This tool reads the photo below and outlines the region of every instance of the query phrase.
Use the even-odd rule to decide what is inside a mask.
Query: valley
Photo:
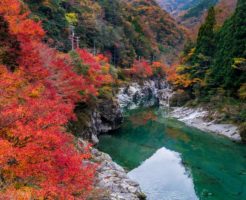
[[[0,0],[0,200],[71,200],[204,200],[239,200],[246,198],[245,159],[246,127],[246,0],[63,0]]]

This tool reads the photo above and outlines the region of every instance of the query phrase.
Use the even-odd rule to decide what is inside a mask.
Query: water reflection
[[[198,199],[196,196],[192,179],[189,174],[185,169],[181,162],[181,157],[177,152],[171,151],[165,148],[161,148],[154,153],[150,158],[143,162],[140,166],[133,170],[128,173],[130,177],[140,183],[142,190],[147,194],[148,200],[180,200],[178,199],[187,200],[194,200]]]
[[[141,173],[148,175],[148,181],[144,184],[149,184],[149,193],[157,195],[159,197],[152,200],[162,200],[167,193],[170,194],[170,200],[187,200],[186,196],[182,197],[184,184],[182,182],[187,177],[191,183],[187,183],[190,188],[194,188],[189,195],[194,196],[194,191],[199,199],[204,200],[246,200],[246,146],[234,143],[228,139],[218,136],[200,131],[186,126],[182,123],[180,123],[175,120],[166,119],[162,111],[155,109],[140,109],[127,113],[127,117],[121,129],[109,135],[101,135],[98,148],[103,151],[110,154],[113,159],[128,170],[141,169]],[[170,158],[169,154],[176,155],[176,161],[170,162]],[[185,169],[191,172],[185,175]],[[192,182],[188,175],[192,173]],[[173,189],[176,193],[169,192]],[[173,196],[175,196],[180,195],[178,199]],[[148,165],[149,169],[143,166]],[[157,172],[156,174],[150,174]]]

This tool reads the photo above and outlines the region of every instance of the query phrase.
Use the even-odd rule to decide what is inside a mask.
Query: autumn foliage
[[[136,76],[140,78],[146,78],[153,75],[153,72],[151,67],[148,62],[144,60],[138,61],[135,60],[133,65],[131,69],[131,73]]]
[[[87,66],[87,70],[85,74],[84,73],[85,78],[88,83],[93,85],[97,88],[102,87],[100,86],[106,85],[112,83],[113,80],[111,75],[110,74],[110,66],[107,58],[100,54],[94,57],[91,53],[89,53],[85,50],[80,50],[81,49],[77,50],[77,52],[79,55],[82,61],[83,66]]]
[[[42,43],[42,39],[45,33],[39,24],[28,18],[28,10],[17,0],[0,0],[0,13],[9,26],[9,33],[17,38],[20,45],[20,53],[18,61],[18,65],[13,72],[9,70],[9,66],[3,65],[0,66],[0,199],[84,199],[88,193],[92,188],[95,166],[91,164],[87,164],[82,160],[90,158],[89,150],[86,147],[82,153],[78,151],[75,145],[75,138],[70,134],[66,132],[65,126],[68,121],[75,118],[73,111],[76,102],[83,100],[84,97],[78,92],[86,90],[88,80],[82,76],[77,75],[73,70],[71,58],[68,55],[60,53],[55,50],[51,49]],[[98,82],[102,79],[100,76],[92,77],[94,81],[92,85],[98,86]],[[83,60],[87,58],[85,54]],[[110,77],[105,81],[110,81]],[[93,74],[93,70],[89,73]]]
[[[155,77],[164,78],[166,75],[166,70],[168,67],[162,63],[160,62],[155,62],[151,63],[143,59],[141,60],[135,60],[133,65],[129,70],[125,70],[126,72],[126,74],[139,78],[149,78],[155,76]]]

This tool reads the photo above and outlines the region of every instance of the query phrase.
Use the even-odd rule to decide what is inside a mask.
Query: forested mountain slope
[[[201,1],[199,0],[156,0],[157,3],[164,9],[168,12],[172,14],[174,16],[178,16],[180,12],[189,10],[190,9],[196,5]]]
[[[228,18],[233,14],[236,8],[237,2],[237,0],[220,0],[216,5],[215,7],[216,11],[216,19],[217,25],[222,26],[225,21]]]
[[[173,16],[178,17],[179,17],[181,21],[182,21],[189,18],[196,17],[194,18],[199,18],[203,13],[205,11],[210,7],[216,4],[219,0],[175,0],[156,0],[160,5],[161,7],[171,13]]]
[[[195,38],[198,32],[198,30],[200,26],[204,21],[206,16],[207,11],[211,6],[215,6],[216,12],[216,20],[219,22],[218,25],[222,25],[225,20],[226,19],[231,16],[231,15],[235,9],[237,1],[238,0],[190,0],[186,1],[182,0],[156,0],[163,9],[168,11],[177,21],[189,29],[190,35],[194,38]]]
[[[142,57],[149,60],[156,59],[168,54],[167,58],[173,59],[175,54],[173,52],[182,45],[185,36],[182,29],[176,23],[168,13],[164,11],[156,4],[154,0],[146,1],[142,0],[134,1],[110,0],[100,0],[96,1],[84,0],[53,0],[43,1],[25,0],[32,12],[32,18],[38,21],[42,21],[44,28],[47,32],[46,40],[53,46],[61,50],[67,51],[71,48],[69,38],[69,25],[74,25],[76,35],[80,37],[80,47],[93,48],[100,52],[104,52],[110,57],[113,64],[123,66],[130,66],[135,58]]]

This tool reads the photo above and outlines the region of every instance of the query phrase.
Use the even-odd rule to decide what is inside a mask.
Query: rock
[[[73,123],[72,127],[73,131],[77,136],[81,137],[86,140],[88,140],[92,143],[95,144],[99,142],[98,138],[97,136],[102,133],[105,133],[112,130],[115,130],[120,127],[121,124],[123,120],[123,117],[122,112],[120,106],[116,100],[112,99],[104,99],[98,104],[94,110],[83,108],[83,105],[77,107],[75,112],[76,112],[78,120],[77,121]]]
[[[141,106],[143,107],[147,107],[160,104],[162,105],[166,105],[168,104],[168,100],[172,94],[170,87],[164,79],[154,79],[152,80],[146,80],[142,83],[138,82],[134,82],[129,85],[122,88],[120,88],[117,98],[118,102],[122,109],[134,109]]]
[[[209,112],[200,108],[195,108],[179,107],[175,107],[170,114],[171,117],[175,118],[189,126],[194,127],[206,132],[209,132],[225,136],[235,141],[241,141],[241,137],[237,126],[230,124],[222,124],[215,120],[207,122],[206,119],[209,114]]]
[[[99,164],[96,175],[95,187],[98,188],[105,190],[109,195],[108,200],[140,200],[145,199],[145,196],[142,192],[139,186],[139,184],[132,180],[128,177],[126,171],[120,166],[114,162],[112,160],[110,156],[109,155],[99,151],[96,149],[92,149],[92,153],[93,159],[97,161]]]
[[[94,134],[92,134],[91,139],[91,140],[93,144],[97,144],[99,141],[98,137]]]

